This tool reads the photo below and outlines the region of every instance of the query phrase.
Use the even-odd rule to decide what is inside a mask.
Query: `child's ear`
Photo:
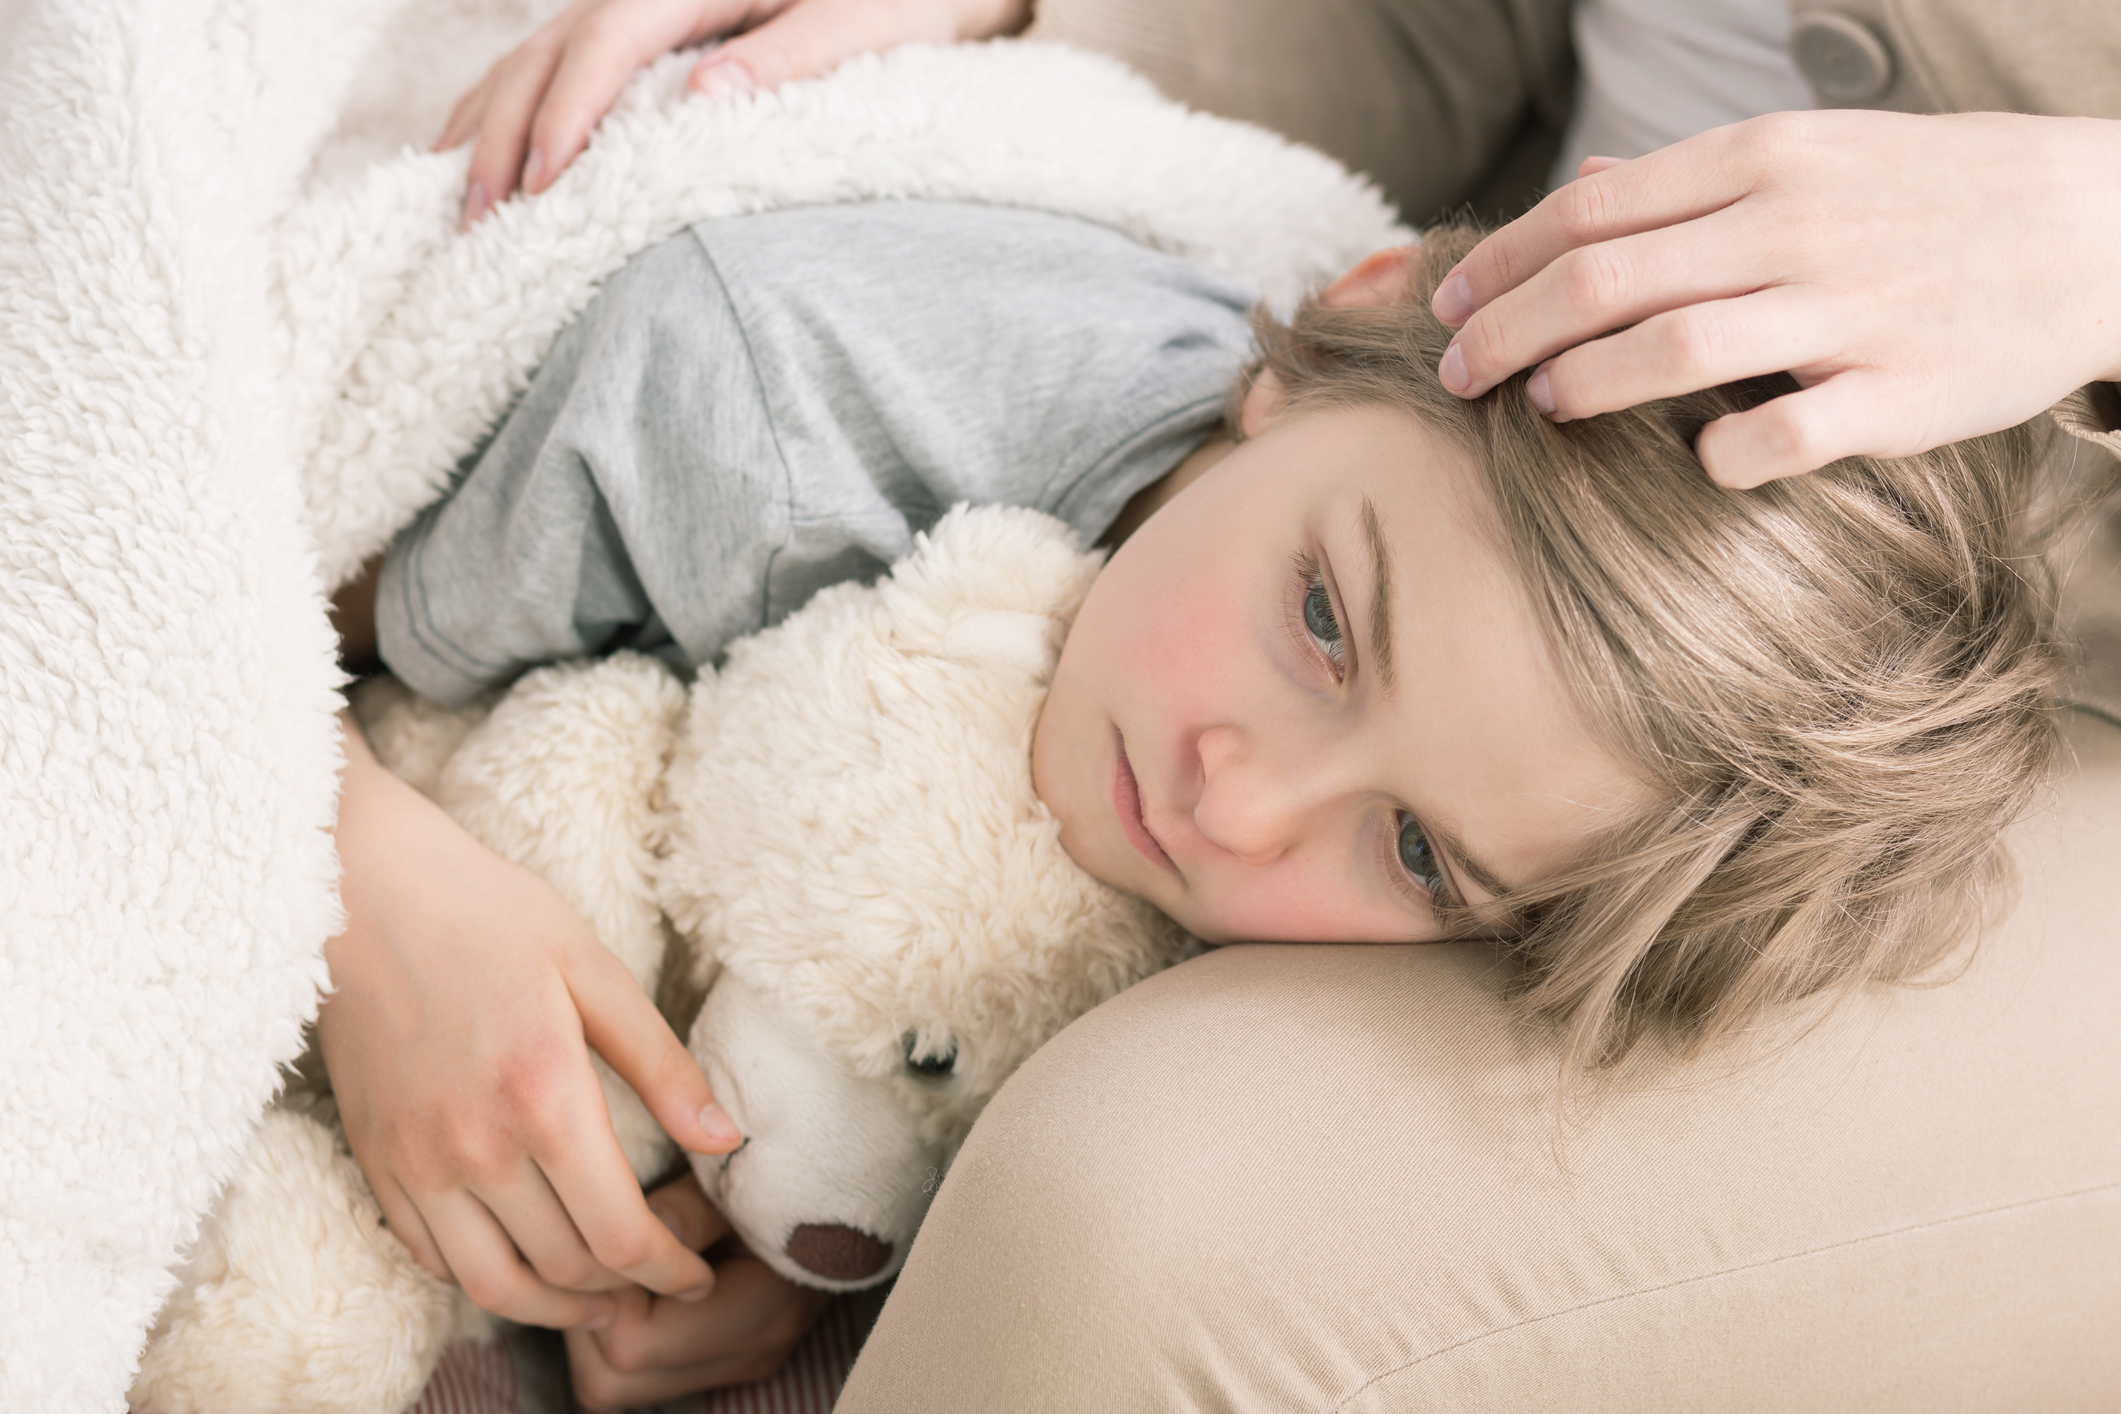
[[[1264,368],[1254,378],[1246,393],[1240,410],[1239,423],[1243,436],[1248,439],[1260,435],[1277,419],[1283,407],[1284,391],[1275,372]]]
[[[1319,296],[1320,303],[1331,308],[1384,307],[1404,300],[1409,285],[1420,270],[1420,247],[1409,246],[1380,250],[1366,257],[1327,287]]]

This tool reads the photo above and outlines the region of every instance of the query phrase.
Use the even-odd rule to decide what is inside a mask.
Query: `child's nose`
[[[1270,864],[1296,844],[1312,803],[1304,773],[1292,763],[1255,749],[1235,728],[1217,727],[1203,733],[1198,744],[1203,776],[1201,793],[1194,810],[1194,823],[1209,842],[1251,864]]]

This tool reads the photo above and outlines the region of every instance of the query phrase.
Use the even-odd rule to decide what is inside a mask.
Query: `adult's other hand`
[[[1776,114],[1709,132],[1631,162],[1587,161],[1583,175],[1480,244],[1440,283],[1433,309],[1459,331],[1439,369],[1451,391],[1473,397],[1529,366],[1531,398],[1557,420],[1590,416],[1759,374],[1790,371],[1802,390],[1709,424],[1696,450],[1714,480],[1738,488],[1813,470],[1846,455],[1902,456],[2020,423],[2091,380],[2121,380],[2121,264],[2113,250],[2121,219],[2121,122],[1999,114],[1932,116],[1840,111]]]
[[[712,95],[749,91],[819,74],[853,55],[916,40],[952,41],[1012,32],[1028,21],[1031,0],[576,0],[497,63],[456,105],[435,148],[440,151],[475,138],[462,220],[467,227],[516,191],[541,192],[572,162],[633,73],[665,52],[725,35],[736,35],[701,58],[690,73],[690,89]]]

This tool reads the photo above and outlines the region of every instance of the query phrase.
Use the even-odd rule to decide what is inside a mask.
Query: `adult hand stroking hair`
[[[2121,122],[1990,113],[1924,117],[1849,111],[1775,114],[1706,133],[1627,163],[1588,159],[1583,175],[1483,242],[1442,282],[1432,307],[1458,334],[1438,370],[1450,390],[1471,397],[1536,363],[1528,393],[1556,419],[1584,418],[1765,373],[1790,371],[1804,390],[1710,424],[1696,450],[1714,480],[1735,488],[1811,471],[1847,455],[1903,456],[2021,423],[2092,380],[2121,380],[2121,267],[2111,243],[2121,224]]]
[[[549,186],[583,149],[591,131],[638,68],[671,50],[726,35],[736,35],[701,58],[688,79],[692,91],[719,94],[771,88],[792,80],[814,76],[857,54],[918,40],[949,41],[1013,32],[1029,20],[1030,0],[577,0],[503,58],[456,105],[435,149],[443,150],[475,137],[462,220],[467,227],[519,189],[534,195]]]

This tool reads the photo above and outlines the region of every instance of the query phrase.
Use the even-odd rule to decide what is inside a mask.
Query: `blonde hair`
[[[1897,460],[1850,457],[1819,473],[1736,493],[1709,482],[1691,448],[1706,422],[1796,388],[1787,376],[1759,379],[1559,425],[1529,404],[1522,374],[1469,402],[1444,391],[1434,372],[1451,335],[1428,311],[1435,284],[1485,233],[1465,225],[1429,233],[1408,298],[1391,308],[1340,309],[1309,301],[1288,324],[1259,318],[1260,362],[1280,382],[1285,408],[1376,403],[1402,409],[1467,450],[1480,468],[1503,535],[1592,732],[1657,789],[1661,804],[1605,834],[1586,862],[1521,894],[1520,926],[1504,945],[1520,964],[1520,1004],[1564,1029],[1564,1069],[1579,1075],[1619,1060],[1652,1024],[1668,1025],[1684,1051],[1700,1048],[1791,1000],[1871,980],[1907,980],[1930,969],[1968,939],[2009,878],[2000,835],[2041,785],[2057,737],[2052,702],[2065,662],[2054,633],[2051,582],[2027,538],[2038,441],[2023,427]]]

